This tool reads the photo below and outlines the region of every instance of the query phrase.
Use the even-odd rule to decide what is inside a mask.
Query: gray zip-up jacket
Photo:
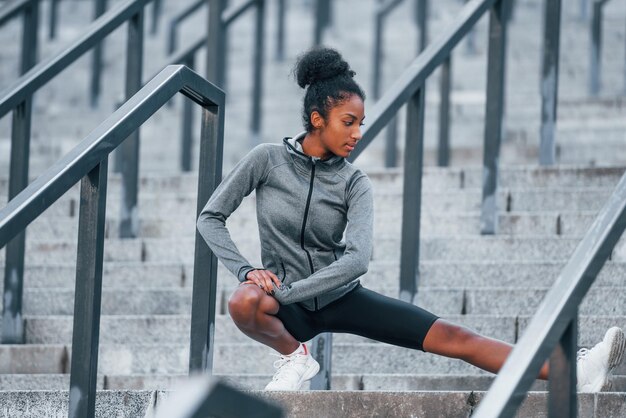
[[[264,269],[274,272],[284,284],[275,288],[275,297],[282,305],[298,302],[309,310],[317,310],[342,296],[359,284],[357,278],[366,273],[372,252],[373,202],[371,183],[366,175],[343,158],[335,156],[325,160],[308,156],[302,152],[299,142],[305,135],[300,133],[295,139],[285,138],[282,145],[263,144],[256,147],[225,177],[200,214],[197,224],[198,230],[220,261],[242,282],[249,271],[255,269],[241,254],[233,242],[225,225],[226,220],[246,196],[256,189],[257,216],[261,241],[261,257]]]

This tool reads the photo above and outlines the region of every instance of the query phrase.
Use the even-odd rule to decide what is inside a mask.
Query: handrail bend
[[[221,90],[185,66],[168,66],[93,131],[75,147],[0,209],[0,248],[22,232],[26,227],[81,179],[81,193],[74,315],[71,362],[69,417],[95,417],[95,408],[101,298],[108,156],[172,97],[179,91],[203,108],[196,218],[221,179],[225,95]],[[211,371],[213,354],[213,334],[215,315],[217,260],[201,237],[196,233],[190,343],[190,372]]]
[[[0,93],[0,117],[13,110],[11,141],[11,149],[9,181],[9,201],[28,185],[29,158],[30,150],[32,97],[39,89],[89,50],[96,47],[105,37],[122,24],[128,23],[128,27],[125,94],[127,99],[141,88],[143,49],[143,7],[152,0],[127,0],[105,13],[88,27],[81,37],[60,53],[32,67],[22,76]],[[23,322],[16,319],[21,318],[22,306],[25,233],[20,233],[7,247],[6,252],[4,297],[10,297],[11,303],[2,304],[2,343],[20,344],[24,342]],[[115,155],[119,157],[125,193],[121,201],[120,237],[136,236],[138,229],[138,219],[131,214],[136,210],[137,205],[139,134],[136,130]],[[32,15],[36,15],[37,8],[34,6]]]

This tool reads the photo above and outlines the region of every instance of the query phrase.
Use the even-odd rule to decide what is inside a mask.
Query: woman
[[[366,272],[372,251],[373,207],[372,189],[368,176],[345,160],[361,138],[365,94],[353,79],[354,73],[338,52],[331,48],[312,49],[300,58],[294,71],[300,87],[307,88],[304,101],[303,122],[306,131],[294,138],[285,138],[282,145],[263,144],[253,149],[221,183],[201,213],[198,222],[198,229],[218,258],[242,282],[230,298],[228,307],[231,317],[239,329],[253,339],[271,347],[281,354],[275,365],[278,370],[266,390],[296,390],[319,371],[319,364],[313,359],[304,343],[321,332],[345,332],[396,345],[463,360],[490,372],[497,373],[512,349],[509,344],[479,335],[467,329],[444,320],[414,305],[378,294],[362,287],[357,279]],[[611,370],[621,362],[624,349],[624,335],[620,328],[611,328],[604,340],[591,350],[583,352],[578,363],[579,391],[599,391],[606,383]],[[225,226],[226,219],[253,190],[255,190],[263,267],[255,268],[237,250]],[[548,364],[541,369],[540,378],[548,378]]]

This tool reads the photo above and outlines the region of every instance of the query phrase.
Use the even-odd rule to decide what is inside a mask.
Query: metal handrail
[[[213,17],[216,21],[210,21],[209,25],[215,32],[211,41],[215,42],[215,47],[209,48],[209,79],[224,89],[227,61],[225,43],[227,28],[246,12],[256,6],[255,38],[255,46],[253,50],[253,78],[250,131],[253,145],[260,142],[262,110],[261,106],[263,57],[264,43],[264,26],[265,0],[247,0],[242,3],[225,8],[224,0],[210,3],[209,12],[216,11]],[[191,171],[191,146],[192,142],[191,133],[187,127],[191,125],[193,118],[191,107],[187,104],[182,108],[181,142],[182,146],[181,159],[181,170],[186,171]],[[199,49],[208,44],[209,34],[193,43],[182,51],[178,52],[171,58],[170,63],[181,63],[193,68],[195,64],[195,56]]]
[[[9,2],[3,6],[0,10],[0,27],[6,23],[13,18],[18,16],[31,6],[32,2],[38,3],[39,0],[18,0]]]
[[[207,4],[207,0],[198,0],[194,3],[190,4],[187,8],[183,10],[172,18],[170,20],[168,32],[167,53],[169,55],[173,53],[177,49],[178,39],[177,34],[177,30],[180,24],[198,10],[204,5]]]
[[[94,47],[119,26],[128,22],[128,41],[126,67],[126,99],[137,92],[141,86],[143,46],[143,7],[152,0],[129,0],[107,12],[90,25],[82,36],[59,54],[37,64],[0,94],[0,117],[13,110],[12,136],[9,181],[9,201],[28,185],[29,158],[31,119],[31,104],[34,93],[89,50]],[[23,343],[24,335],[23,324],[15,318],[21,318],[25,237],[24,232],[6,246],[5,280],[4,297],[10,296],[11,303],[3,303],[2,324],[2,343]],[[121,212],[120,237],[134,237],[138,228],[138,220],[132,214],[136,211],[138,176],[137,163],[138,157],[139,133],[135,131],[122,147],[122,175],[124,195],[121,200]]]
[[[38,14],[39,0],[19,0],[10,2],[0,9],[0,26],[2,26],[12,19],[22,15],[24,19],[23,26],[20,66],[20,75],[22,75],[35,65],[37,58],[37,40],[39,13]]]
[[[0,249],[16,236],[81,179],[81,188],[75,304],[72,343],[69,412],[69,417],[93,417],[95,413],[96,386],[102,278],[108,156],[114,150],[167,102],[171,97],[180,92],[203,107],[198,195],[196,218],[221,179],[225,95],[221,90],[185,66],[168,66],[68,153],[47,170],[0,210]],[[196,234],[191,322],[190,372],[212,370],[213,333],[208,330],[214,329],[216,290],[217,260],[200,236]]]
[[[560,366],[571,381],[561,381],[569,393],[570,399],[558,399],[559,416],[576,416],[576,364],[576,332],[571,333],[576,327],[579,306],[622,234],[626,228],[626,174],[624,174],[607,202],[561,272],[554,285],[546,295],[540,306],[495,379],[489,391],[483,399],[473,416],[478,417],[506,417],[513,416],[539,372],[542,365],[551,352],[556,348],[565,352],[565,356],[570,360],[568,364]],[[550,363],[551,374],[554,366],[552,357]]]
[[[589,49],[590,54],[589,59],[589,82],[588,89],[591,96],[598,96],[601,88],[601,61],[602,39],[602,21],[603,15],[602,10],[604,6],[610,0],[593,0],[592,11],[592,18],[590,24],[590,36],[591,46]],[[625,64],[624,92],[626,93],[626,62]]]

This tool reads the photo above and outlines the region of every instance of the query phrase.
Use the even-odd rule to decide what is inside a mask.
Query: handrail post
[[[253,52],[253,57],[254,67],[253,72],[251,118],[251,139],[253,146],[261,142],[261,106],[263,75],[264,47],[265,0],[256,0],[257,9],[256,11],[255,34],[255,46]]]
[[[188,98],[183,98],[181,134],[181,170],[184,172],[190,172],[192,169],[191,165],[193,138],[192,134],[193,118],[193,101]],[[185,60],[184,64],[190,68],[195,68],[195,56],[191,55]],[[171,99],[168,103],[172,103]]]
[[[477,53],[476,43],[475,39],[476,31],[475,27],[471,27],[473,28],[467,33],[466,38],[467,42],[466,43],[466,51],[468,55],[476,55]],[[465,0],[465,3],[467,3],[471,0]]]
[[[222,20],[222,14],[226,6],[226,0],[207,0],[209,4],[207,59],[207,79],[217,85],[218,87],[223,88],[225,68],[225,44],[226,38],[225,27]]]
[[[310,388],[312,390],[331,390],[332,378],[332,333],[328,332],[317,335],[313,340],[310,349],[313,356],[320,365],[320,369],[317,375],[311,379]]]
[[[93,109],[98,105],[101,89],[101,76],[102,58],[104,46],[104,41],[100,41],[94,48],[92,59],[91,88],[91,105]],[[107,0],[95,0],[94,21],[106,11],[107,5]]]
[[[322,44],[323,40],[323,32],[327,25],[327,20],[329,16],[328,8],[330,7],[328,0],[316,0],[315,5],[315,14],[314,37],[314,45],[317,46]]]
[[[541,112],[540,146],[539,159],[541,165],[554,165],[556,156],[555,135],[557,115],[558,95],[559,56],[561,7],[561,0],[546,0],[544,12],[544,29],[542,63],[542,70],[541,93],[542,97]]]
[[[4,285],[4,300],[2,312],[2,343],[24,344],[24,327],[22,315],[23,282],[24,276],[25,230],[6,245],[6,251]],[[32,94],[13,110],[11,140],[11,150],[8,200],[12,199],[28,185],[30,144],[32,111]],[[37,37],[39,14],[39,0],[34,0],[24,9],[23,22],[22,48],[20,59],[20,73],[24,74],[35,65],[37,57]]]
[[[285,0],[278,0],[277,11],[277,26],[276,49],[276,60],[280,62],[284,61],[284,49],[285,27],[285,10],[286,4]]]
[[[151,29],[150,31],[151,35],[155,35],[157,33],[159,24],[159,20],[162,10],[162,1],[160,0],[153,0]]]
[[[96,389],[101,305],[106,202],[107,174],[108,158],[105,158],[81,180],[79,225],[73,328],[69,401],[69,417],[74,418],[95,416]]]
[[[451,55],[449,55],[442,65],[440,75],[440,99],[439,122],[439,137],[438,152],[437,156],[438,166],[443,167],[447,167],[450,162],[450,142],[449,137],[450,115],[450,101],[451,79]]]
[[[575,418],[577,415],[577,388],[576,368],[578,325],[577,322],[578,312],[576,314],[565,330],[550,358],[549,364],[548,399],[548,417],[570,417]]]
[[[120,228],[119,233],[121,238],[133,238],[139,235],[139,220],[137,211],[139,166],[139,128],[120,145],[120,170],[122,178],[122,193],[120,205]],[[144,13],[143,8],[128,21],[126,80],[125,93],[128,100],[142,87],[143,41]]]
[[[425,91],[425,85],[422,85],[407,103],[407,113],[404,161],[404,172],[401,245],[400,274],[400,299],[412,303],[414,302],[417,294],[419,281],[419,257],[421,206],[422,174],[423,170]]]
[[[590,0],[579,0],[580,18],[581,21],[587,21],[588,19],[588,1]]]
[[[51,0],[50,4],[49,23],[49,39],[52,40],[56,38],[57,21],[58,13],[58,4],[61,0]]]
[[[506,9],[509,5],[510,0],[500,0],[490,9],[487,78],[485,135],[484,140],[483,179],[481,215],[481,234],[495,234],[497,229],[497,198],[498,166],[502,133],[502,125],[504,101],[504,88],[506,53]]]
[[[590,52],[589,75],[589,94],[592,96],[597,96],[600,90],[601,53],[602,45],[602,0],[593,0],[592,13],[592,17],[590,29],[590,37],[591,43]]]
[[[193,281],[193,286],[191,316],[190,349],[189,370],[190,374],[205,372],[212,375],[214,345],[215,317],[217,293],[217,259],[199,233],[196,230]],[[224,109],[217,106],[211,106],[203,109],[200,146],[198,185],[197,212],[198,217],[211,195],[221,181],[222,171],[223,142],[224,130]]]

